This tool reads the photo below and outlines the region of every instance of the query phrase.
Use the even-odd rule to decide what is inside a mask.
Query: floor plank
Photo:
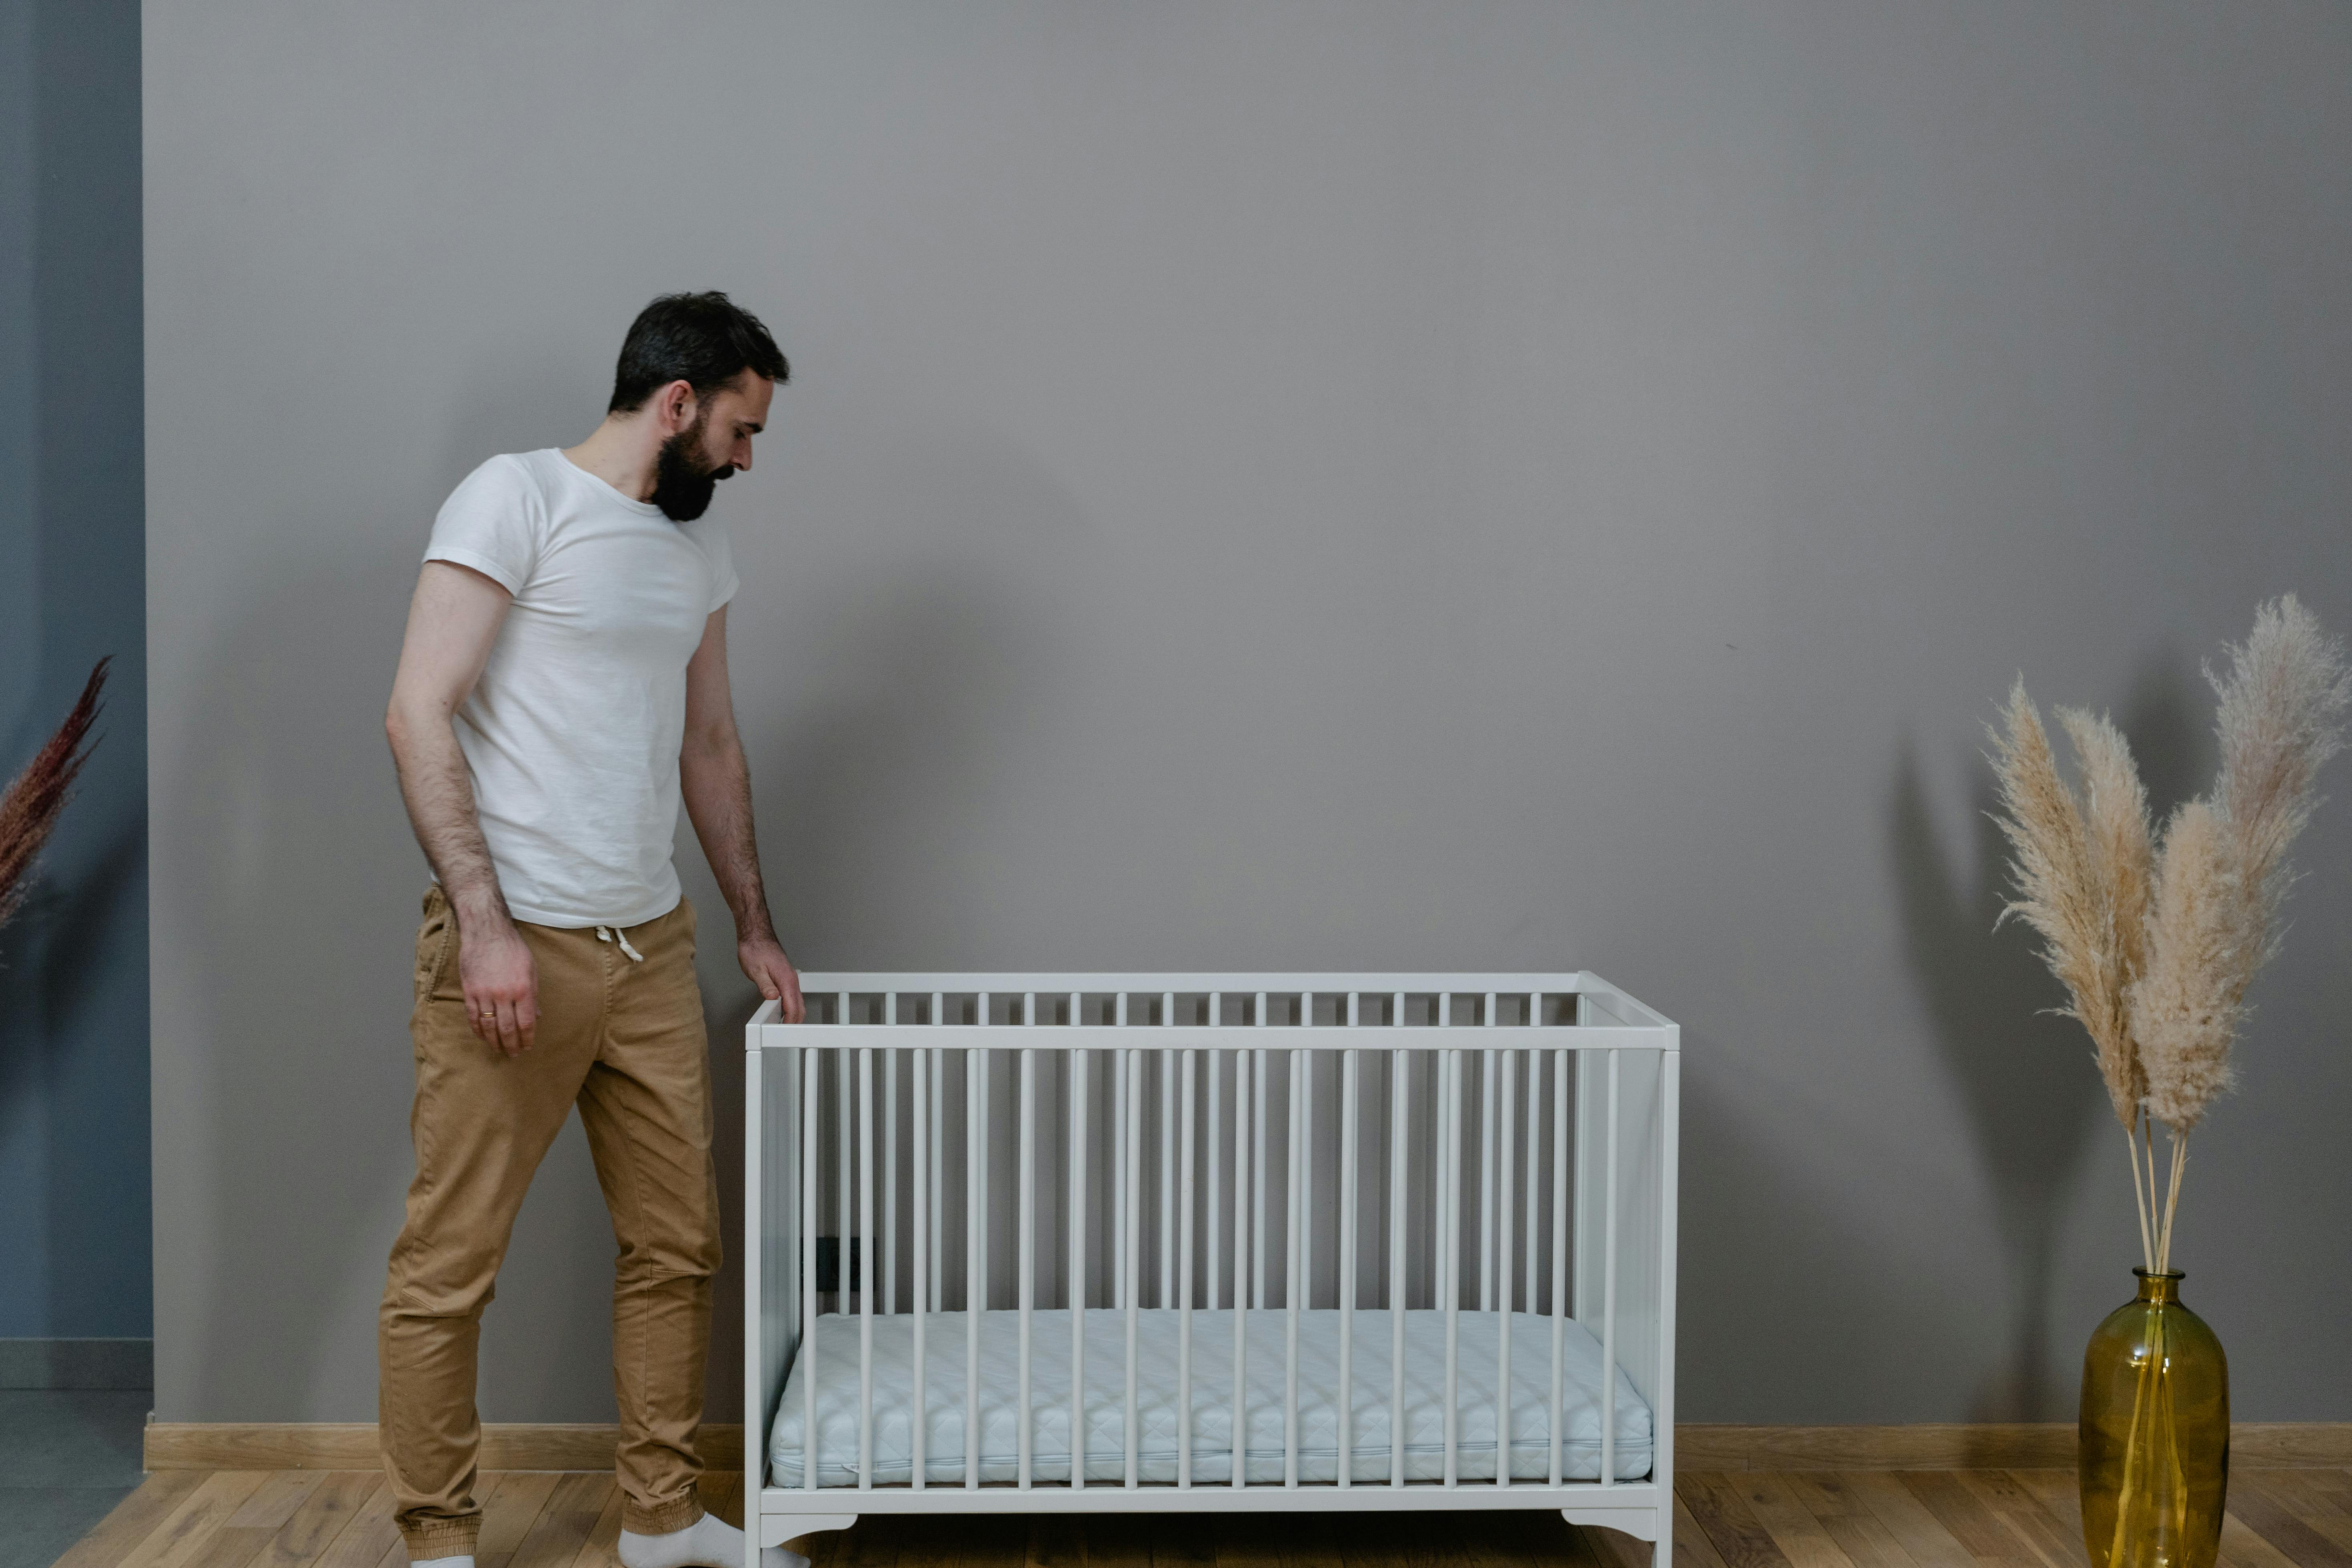
[[[1600,1568],[1649,1568],[1654,1559],[1651,1544],[1622,1531],[1600,1526],[1574,1526],[1574,1530],[1593,1554]]]
[[[812,1537],[821,1568],[1647,1568],[1650,1546],[1613,1531],[1567,1526],[1551,1509],[1475,1512],[868,1517],[851,1531]],[[1687,1473],[1678,1479],[1674,1519],[1678,1568],[2085,1568],[2074,1475],[2063,1470]],[[57,1568],[406,1568],[390,1489],[376,1472],[168,1472],[155,1474],[60,1560]],[[478,1568],[612,1568],[625,1503],[608,1473],[488,1472]],[[2352,1568],[2352,1471],[2248,1468],[2232,1474],[2219,1568]],[[715,1516],[741,1518],[740,1475],[714,1472],[704,1481],[704,1503]]]
[[[2037,1560],[2033,1548],[1959,1481],[1958,1472],[1934,1471],[1895,1471],[1895,1479],[1923,1505],[1969,1555],[1979,1562],[2027,1568]]]
[[[2226,1511],[2240,1518],[2254,1531],[2302,1568],[2352,1568],[2352,1552],[2299,1516],[2290,1490],[2273,1479],[2284,1472],[2249,1470],[2231,1475]]]
[[[593,1531],[615,1486],[610,1472],[571,1472],[560,1474],[541,1510],[509,1561],[512,1568],[568,1568]]]
[[[304,1568],[325,1552],[330,1544],[354,1522],[360,1510],[384,1485],[382,1474],[369,1471],[319,1472],[319,1483],[296,1510],[281,1525],[258,1558],[255,1568]]]
[[[1545,1510],[1508,1512],[1487,1516],[1496,1523],[1497,1552],[1513,1548],[1531,1568],[1602,1568],[1591,1539],[1581,1528],[1570,1525],[1554,1510]]]
[[[117,1568],[207,1479],[202,1471],[152,1473],[95,1527],[59,1558],[53,1568]]]
[[[1768,1531],[1795,1568],[1859,1568],[1851,1556],[1838,1545],[1823,1525],[1800,1500],[1780,1472],[1753,1471],[1732,1474],[1731,1478],[1755,1518]]]
[[[391,1485],[379,1486],[355,1510],[349,1523],[323,1546],[313,1562],[316,1568],[375,1568],[390,1552],[400,1549],[401,1540],[394,1519],[399,1503]]]
[[[1867,1508],[1918,1568],[1975,1568],[1976,1560],[1903,1481],[1897,1472],[1846,1472],[1843,1478],[1846,1486]]]
[[[185,1496],[157,1529],[122,1559],[119,1568],[184,1568],[208,1542],[211,1537],[269,1477],[269,1471],[224,1471],[209,1473],[200,1485]]]
[[[2352,1551],[2352,1508],[2339,1502],[2334,1489],[2326,1483],[2326,1471],[2275,1468],[2263,1473],[2263,1482],[2304,1521],[2342,1547]]]
[[[1672,1540],[1672,1559],[1678,1568],[1727,1568],[1720,1554],[1693,1514],[1687,1503],[1677,1490],[1675,1500]]]
[[[1727,1474],[1701,1472],[1679,1479],[1676,1489],[1727,1568],[1791,1568],[1789,1559],[1757,1519]]]
[[[546,1509],[562,1472],[485,1472],[478,1478],[478,1489],[483,1500],[483,1522],[475,1551],[477,1568],[509,1568],[514,1554]]]
[[[739,1471],[708,1471],[698,1488],[705,1510],[738,1530],[742,1528],[742,1473]]]
[[[1066,1514],[1042,1514],[1031,1517],[1026,1538],[1024,1568],[1085,1568],[1087,1548],[1082,1518]],[[907,1561],[902,1544],[901,1568],[906,1568]]]
[[[1954,1471],[1955,1479],[2032,1549],[2043,1568],[2083,1568],[2084,1557],[2079,1531],[2072,1531],[2007,1471]]]
[[[2233,1512],[2225,1512],[2218,1559],[2219,1568],[2295,1568],[2292,1559],[2252,1530]]]
[[[901,1545],[906,1521],[903,1516],[882,1515],[863,1517],[856,1527],[845,1532],[833,1560],[833,1568],[898,1568],[901,1559]],[[1025,1539],[1026,1520],[1012,1521],[1021,1526]]]
[[[572,1568],[614,1568],[617,1563],[617,1548],[623,1522],[625,1501],[625,1495],[615,1484],[604,1506],[578,1552],[572,1560]]]

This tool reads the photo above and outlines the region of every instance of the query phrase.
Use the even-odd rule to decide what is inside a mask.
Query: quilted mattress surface
[[[815,1365],[818,1485],[857,1485],[860,1317],[820,1315],[813,1355],[795,1359],[770,1436],[771,1485],[803,1486],[807,1376]],[[1165,1309],[1138,1312],[1137,1418],[1139,1479],[1156,1485],[1178,1479],[1180,1314]],[[1196,1484],[1231,1483],[1233,1458],[1233,1312],[1198,1310],[1192,1313],[1192,1478]],[[1336,1481],[1339,1462],[1339,1312],[1320,1309],[1298,1314],[1299,1479]],[[1126,1313],[1113,1308],[1086,1311],[1085,1475],[1089,1483],[1124,1481]],[[1278,1484],[1284,1479],[1286,1312],[1255,1309],[1247,1316],[1244,1481]],[[1441,1480],[1444,1471],[1445,1321],[1439,1310],[1405,1312],[1404,1455],[1408,1480]],[[1507,1453],[1513,1479],[1549,1479],[1553,1320],[1513,1313]],[[981,1314],[978,1394],[981,1479],[1000,1483],[1018,1480],[1019,1314],[1003,1310]],[[961,1484],[964,1471],[967,1326],[963,1312],[928,1314],[925,1471],[929,1484]],[[1066,1310],[1032,1313],[1032,1476],[1037,1481],[1067,1481],[1070,1471],[1071,1330]],[[1459,1313],[1457,1478],[1493,1480],[1496,1473],[1499,1312]],[[913,1316],[873,1318],[874,1484],[904,1484],[911,1479]],[[1363,1484],[1390,1479],[1391,1329],[1385,1310],[1354,1312],[1352,1479]],[[1561,1350],[1563,1479],[1591,1481],[1600,1477],[1601,1355],[1595,1337],[1573,1321],[1565,1324]],[[1615,1371],[1615,1479],[1639,1480],[1651,1471],[1652,1414],[1622,1370]]]

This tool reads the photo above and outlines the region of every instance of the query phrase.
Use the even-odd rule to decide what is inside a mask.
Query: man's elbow
[[[721,726],[689,727],[684,734],[681,750],[681,763],[688,766],[722,764],[740,753],[740,743],[731,728]]]
[[[387,706],[384,720],[385,734],[396,758],[404,758],[415,745],[430,732],[430,727],[436,721],[446,721],[444,714],[430,704],[421,704],[411,695],[396,690]]]

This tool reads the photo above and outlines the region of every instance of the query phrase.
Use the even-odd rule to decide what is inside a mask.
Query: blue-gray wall
[[[142,416],[140,33],[139,5],[121,0],[0,0],[0,768],[13,775],[60,721],[98,658],[115,658],[101,740],[44,860],[30,906],[0,933],[0,1337],[145,1337],[151,1331]]]

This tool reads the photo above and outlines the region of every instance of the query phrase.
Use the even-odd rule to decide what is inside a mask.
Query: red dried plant
[[[26,893],[32,864],[47,840],[89,752],[84,743],[101,709],[100,697],[111,658],[101,658],[94,668],[80,695],[62,725],[0,795],[0,926],[19,910]]]

